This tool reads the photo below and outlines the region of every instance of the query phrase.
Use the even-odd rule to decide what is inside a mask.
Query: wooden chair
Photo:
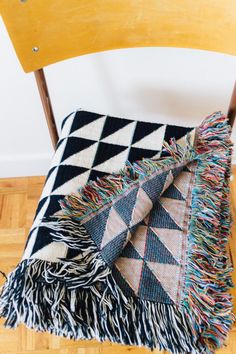
[[[20,61],[25,72],[34,72],[39,90],[52,142],[55,148],[58,140],[58,135],[43,67],[56,62],[85,54],[114,49],[123,48],[152,46],[192,48],[232,54],[236,55],[236,43],[235,39],[236,27],[236,4],[234,0],[211,0],[206,3],[204,0],[194,1],[185,0],[181,1],[175,0],[140,0],[136,1],[128,0],[105,1],[93,0],[69,0],[65,1],[59,0],[0,0],[0,11]],[[228,113],[229,123],[233,126],[236,113],[236,84],[235,84],[229,106]]]
[[[190,0],[95,0],[0,0],[0,11],[20,62],[25,72],[34,72],[42,102],[52,142],[55,149],[58,141],[58,133],[45,77],[43,67],[56,62],[85,54],[121,48],[157,46],[166,47],[177,47],[199,49],[236,55],[236,43],[235,39],[236,27],[236,0],[200,0],[196,1]],[[227,115],[231,126],[233,126],[236,114],[236,84],[235,82]],[[231,241],[231,250],[234,245]],[[232,254],[236,255],[233,249]]]

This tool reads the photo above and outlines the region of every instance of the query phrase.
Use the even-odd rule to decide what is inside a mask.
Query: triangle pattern
[[[185,200],[179,190],[173,185],[173,184],[169,186],[162,195],[162,197],[175,199],[180,200]]]
[[[173,264],[178,265],[178,263],[171,253],[160,240],[153,231],[149,228],[148,231],[146,246],[144,259],[147,261],[168,264]]]
[[[160,283],[152,272],[144,262],[142,270],[142,274],[139,288],[138,295],[143,298],[148,299],[152,301],[164,303],[168,304],[172,304],[173,302],[169,296],[163,288],[161,283]]]
[[[108,174],[107,172],[103,172],[95,169],[93,169],[90,171],[89,178],[87,179],[92,180],[97,180],[97,178],[100,178]]]
[[[130,121],[129,122],[129,123],[117,130],[111,134],[100,140],[106,143],[113,144],[115,144],[127,146],[131,144],[131,141],[136,124],[136,122]]]
[[[119,146],[115,145],[113,145],[114,149],[113,152],[117,150],[117,154],[113,155],[115,156],[112,156],[100,164],[98,165],[96,165],[96,169],[106,173],[119,172],[119,167],[117,166],[122,166],[123,168],[124,162],[125,162],[127,158],[128,148],[123,147],[122,151],[119,154]],[[107,156],[109,156],[109,151],[107,151]],[[103,158],[105,157],[103,154]],[[118,150],[117,148],[118,146]]]
[[[166,229],[158,228],[151,227],[151,229],[156,235],[168,250],[169,250],[176,260],[179,260],[181,257],[182,237],[182,231],[170,229]]]
[[[70,137],[78,137],[85,138],[91,140],[96,140],[96,141],[100,139],[102,130],[106,119],[106,116],[100,116],[100,117],[90,123],[88,128],[88,125],[83,126],[70,134]]]
[[[161,126],[150,133],[146,135],[134,143],[132,143],[132,147],[142,148],[146,149],[147,145],[148,147],[148,149],[159,150],[161,150],[166,127],[165,125],[161,125]]]
[[[160,174],[159,174],[154,177],[149,179],[143,183],[142,183],[141,187],[147,194],[154,204],[155,203],[157,199],[158,200],[163,190],[163,187],[165,184],[168,173],[169,172],[164,172]]]
[[[143,220],[145,216],[149,213],[152,208],[153,204],[151,200],[145,191],[141,188],[139,188],[138,191],[136,198],[136,202],[135,207],[133,210],[131,220],[130,225],[134,225]]]
[[[117,259],[120,255],[122,251],[125,246],[128,239],[130,239],[130,232],[127,230],[126,230],[119,235],[113,238],[106,246],[102,248],[101,252],[103,259],[107,262],[108,266],[112,266],[113,264]]]
[[[116,210],[112,207],[111,207],[109,215],[107,221],[106,226],[101,245],[101,249],[115,237],[119,234],[126,230],[126,232],[128,231],[127,228],[127,226],[123,220],[119,215]]]
[[[136,230],[136,231],[132,237],[131,238],[130,242],[131,242],[133,246],[141,256],[142,257],[144,257],[146,245],[147,232],[148,228],[146,225],[139,225]]]
[[[119,285],[123,292],[126,296],[135,296],[135,294],[133,290],[126,280],[124,278],[116,266],[115,264],[112,268],[112,274],[117,284],[119,284]]]
[[[132,147],[132,145],[129,151],[128,158],[128,160],[131,162],[138,161],[136,160],[141,160],[143,158],[152,158],[158,154],[158,151],[154,150],[146,149],[148,148],[142,149],[144,148],[140,148]]]
[[[101,136],[101,140],[107,137],[108,136],[113,134],[122,128],[129,124],[133,122],[133,120],[130,120],[122,118],[117,119],[117,118],[109,116],[109,119],[106,120]]]
[[[94,142],[96,143],[93,143],[86,148],[81,151],[77,152],[65,159],[62,163],[64,165],[70,165],[83,167],[87,168],[91,168],[93,163],[94,157],[97,149],[98,143],[99,142]]]
[[[166,212],[167,213],[168,213],[170,217],[178,226],[181,230],[183,228],[183,224],[184,220],[185,212],[186,205],[184,200],[178,200],[176,199],[172,200],[171,198],[167,198],[161,197],[161,202],[162,208],[164,208]]]
[[[133,138],[132,143],[132,145],[146,137],[164,125],[150,122],[147,122],[137,121],[137,123]],[[142,144],[143,145],[139,147],[141,147],[144,145]]]
[[[82,138],[74,137],[69,137],[64,152],[62,156],[61,162],[65,160],[69,157],[81,151],[86,149],[90,146],[94,144],[97,141]]]
[[[129,193],[116,201],[115,202],[113,205],[113,206],[122,218],[126,224],[128,226],[129,226],[131,221],[132,215],[133,210],[136,202],[136,199],[138,191],[139,188],[137,187],[133,189],[129,192]]]
[[[175,187],[179,190],[182,195],[186,198],[188,192],[189,184],[191,178],[191,174],[188,172],[182,171],[180,175],[176,177],[175,181],[174,182]]]
[[[58,168],[57,174],[55,180],[52,190],[53,191],[64,184],[65,183],[72,179],[72,178],[77,176],[81,174],[87,170],[86,168],[77,166],[73,166],[67,165],[68,166],[60,165]]]
[[[94,160],[93,167],[101,164],[115,156],[119,154],[128,148],[120,145],[115,145],[109,144],[102,142],[100,142],[98,146],[98,149]]]
[[[83,224],[87,230],[91,237],[95,242],[99,249],[100,249],[101,244],[103,236],[105,231],[107,220],[109,216],[110,210],[110,208],[106,208],[106,209],[99,213],[98,213],[93,217],[87,221],[83,222]]]
[[[74,178],[68,179],[66,177],[66,182],[64,183],[52,192],[51,195],[63,195],[65,196],[67,194],[77,192],[79,187],[83,185],[87,182],[89,176],[90,170],[88,170],[84,168],[84,172],[75,176]],[[64,166],[67,168],[70,166]]]
[[[171,264],[163,264],[152,262],[147,262],[148,266],[161,284],[163,288],[169,296],[173,301],[176,299],[177,295],[178,284],[176,284],[176,278],[178,279],[179,278],[180,268],[179,266]]]
[[[163,228],[168,228],[177,230],[181,230],[181,229],[178,224],[174,221],[166,210],[158,200],[155,204],[155,205],[150,213],[149,220],[149,225],[150,227]]]
[[[124,248],[120,256],[121,257],[123,257],[135,259],[142,259],[138,252],[136,250],[131,242],[129,241],[125,247]]]
[[[98,119],[103,115],[90,112],[89,112],[81,110],[76,112],[75,117],[71,126],[70,134],[79,129],[91,123],[97,119]]]
[[[164,139],[166,141],[169,143],[170,139],[173,137],[177,140],[181,138],[185,135],[194,128],[177,126],[175,125],[169,125],[169,123],[166,127],[166,129]]]
[[[138,259],[134,259],[130,260],[129,258],[123,257],[119,257],[116,262],[115,264],[117,268],[131,288],[132,288],[137,296],[138,293],[140,280],[142,271],[143,261]]]

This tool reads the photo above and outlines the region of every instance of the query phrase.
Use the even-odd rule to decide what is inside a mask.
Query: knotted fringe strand
[[[0,315],[6,318],[5,326],[13,328],[24,322],[28,327],[40,331],[45,331],[72,339],[96,339],[100,341],[109,340],[113,342],[131,345],[146,346],[152,349],[156,348],[168,350],[175,354],[190,353],[204,353],[204,347],[197,340],[192,331],[193,325],[179,310],[176,306],[153,302],[125,296],[117,285],[110,270],[95,250],[93,242],[89,236],[77,220],[71,218],[58,220],[57,224],[53,221],[44,224],[50,228],[55,241],[63,242],[70,247],[82,250],[78,260],[70,260],[60,259],[58,263],[35,259],[23,260],[9,276],[7,281],[3,288],[0,300]],[[80,239],[78,228],[82,234]]]
[[[227,247],[232,221],[230,206],[230,193],[229,189],[230,167],[233,144],[230,139],[231,128],[223,115],[218,112],[213,116],[209,116],[198,129],[196,151],[197,167],[194,186],[192,193],[192,208],[189,229],[189,251],[185,279],[185,290],[183,303],[187,316],[195,319],[196,332],[200,334],[201,341],[208,349],[210,353],[223,344],[234,320],[232,309],[232,298],[228,291],[232,284],[232,279],[231,275],[232,269],[227,251]],[[205,154],[204,159],[200,157]]]

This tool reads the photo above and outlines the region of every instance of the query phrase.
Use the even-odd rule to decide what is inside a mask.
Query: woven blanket
[[[165,136],[161,144],[154,136],[165,125],[159,124],[154,130],[149,123],[129,121],[93,115],[85,122],[82,115],[80,120],[74,121],[70,131],[71,139],[74,131],[80,131],[80,143],[67,150],[67,137],[61,137],[44,189],[43,193],[21,262],[9,275],[0,295],[0,315],[6,318],[5,326],[13,328],[22,323],[32,328],[73,339],[96,339],[100,341],[109,340],[113,342],[167,350],[173,353],[212,353],[224,343],[233,321],[232,302],[229,290],[232,285],[231,273],[232,267],[228,253],[228,241],[232,219],[230,208],[229,180],[231,171],[232,142],[230,137],[231,128],[226,117],[219,111],[203,119],[201,124],[193,129],[187,129],[184,134],[176,127],[176,136]],[[77,173],[70,193],[65,193],[65,186],[68,181],[65,171],[66,165],[73,166]],[[133,124],[132,142],[124,141],[127,136],[123,131]],[[97,129],[91,129],[91,124],[101,125],[103,133],[98,136]],[[57,162],[57,154],[64,143],[63,156]],[[47,186],[54,173],[53,183]],[[116,157],[117,164],[111,158]],[[134,126],[139,128],[136,133]]]

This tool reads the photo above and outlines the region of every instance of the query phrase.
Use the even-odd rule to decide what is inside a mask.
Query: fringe
[[[88,252],[90,257],[86,264],[86,257],[73,261],[60,260],[57,264],[37,259],[30,259],[22,261],[10,275],[3,289],[0,301],[0,315],[6,318],[5,327],[15,328],[21,323],[38,331],[47,331],[53,334],[72,339],[96,339],[102,342],[106,340],[127,345],[145,346],[152,349],[156,348],[170,351],[175,354],[190,353],[205,353],[205,349],[194,334],[192,321],[186,317],[177,306],[153,302],[130,297],[126,298],[116,283],[109,269],[98,253]],[[81,243],[78,238],[77,221],[61,219],[56,226],[55,239],[80,250]],[[93,243],[87,234],[87,246],[93,249]],[[98,265],[104,268],[102,273]],[[87,273],[87,268],[92,271]],[[48,227],[53,228],[52,224]],[[84,241],[86,238],[83,233]]]
[[[190,136],[187,134],[186,147],[179,146],[173,138],[169,144],[165,143],[164,147],[170,156],[159,159],[143,159],[132,164],[127,161],[125,167],[120,172],[90,182],[75,195],[66,197],[61,203],[63,215],[44,221],[44,226],[49,228],[54,241],[65,243],[70,248],[75,248],[81,251],[77,259],[59,259],[57,263],[36,259],[24,259],[9,276],[2,290],[0,301],[0,315],[6,318],[5,326],[13,328],[24,322],[28,327],[73,339],[96,339],[100,341],[108,340],[118,343],[164,349],[176,354],[190,353],[194,354],[211,353],[223,343],[233,321],[231,297],[227,292],[231,285],[231,266],[228,261],[226,249],[231,223],[229,204],[229,181],[232,146],[230,139],[230,127],[219,111],[205,119],[196,132],[195,147],[190,142]],[[196,178],[193,190],[192,209],[189,227],[188,259],[185,274],[185,287],[182,301],[179,306],[152,302],[132,297],[125,297],[113,278],[111,270],[103,260],[90,236],[81,224],[80,220],[124,192],[131,186],[163,168],[170,168],[180,162],[187,164],[195,160],[197,161]]]
[[[200,334],[202,344],[209,348],[210,353],[222,346],[235,318],[232,312],[232,297],[227,291],[233,286],[231,275],[232,269],[227,252],[227,247],[232,221],[230,206],[230,199],[229,180],[231,171],[230,167],[233,143],[230,139],[231,128],[226,119],[219,111],[215,115],[207,117],[197,131],[197,142],[196,149],[197,171],[193,190],[192,207],[189,228],[189,238],[187,267],[185,277],[185,289],[184,298],[182,303],[191,317],[195,319],[196,332]]]

